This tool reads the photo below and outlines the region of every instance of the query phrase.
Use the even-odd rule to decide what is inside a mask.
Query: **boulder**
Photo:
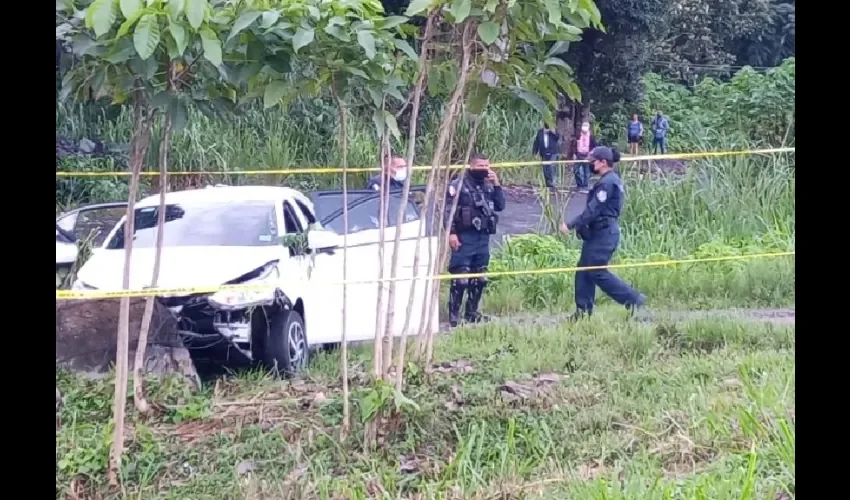
[[[96,376],[111,370],[116,358],[117,329],[119,309],[119,299],[102,300],[82,300],[56,301],[56,366]],[[169,373],[180,373],[196,386],[200,388],[200,379],[187,349],[183,346],[177,333],[177,323],[171,312],[155,302],[145,359],[145,372],[149,375],[163,375]],[[130,304],[129,341],[129,369],[132,374],[145,302],[145,298],[132,298]]]

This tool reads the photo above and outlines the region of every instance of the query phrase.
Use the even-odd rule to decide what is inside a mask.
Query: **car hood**
[[[168,288],[217,286],[236,278],[281,257],[283,248],[278,246],[266,247],[172,247],[163,249],[157,286]],[[98,249],[78,272],[77,278],[87,285],[99,289],[116,290],[122,288],[124,261],[124,249],[114,250]],[[156,249],[151,248],[133,249],[131,261],[130,289],[136,289],[150,286]]]

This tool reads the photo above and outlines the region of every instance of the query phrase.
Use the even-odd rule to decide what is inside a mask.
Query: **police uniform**
[[[567,228],[575,231],[583,241],[578,267],[597,266],[608,265],[619,243],[620,231],[618,220],[624,203],[625,195],[622,181],[616,172],[611,170],[601,176],[599,180],[589,192],[587,206],[581,214],[567,224]],[[586,314],[591,314],[595,301],[595,290],[597,286],[618,303],[631,309],[644,304],[644,297],[630,286],[607,269],[596,269],[584,271],[578,271],[575,276],[575,287],[576,317]],[[609,164],[613,164],[613,153],[608,147],[597,147],[588,156],[589,160],[594,159],[607,160]]]
[[[495,213],[505,209],[505,199],[502,187],[485,182],[487,171],[476,171],[468,170],[449,185],[446,209],[450,210],[454,197],[459,196],[455,213],[451,223],[451,234],[457,235],[461,247],[452,251],[449,269],[450,274],[482,273],[486,272],[490,257],[490,235],[495,234],[498,217]],[[467,322],[478,322],[481,317],[478,308],[487,280],[483,277],[469,279],[463,278],[451,280],[449,303],[450,324],[454,327],[458,324],[464,292],[468,292],[464,317]]]
[[[365,189],[370,190],[379,191],[382,183],[381,174],[379,174],[369,178],[366,184]],[[404,181],[398,181],[390,177],[390,190],[397,189],[402,189],[404,185]]]

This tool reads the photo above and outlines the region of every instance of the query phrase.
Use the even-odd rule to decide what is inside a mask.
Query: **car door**
[[[429,232],[426,226],[420,234],[420,210],[412,194],[407,204],[402,225],[396,229],[395,224],[401,197],[401,191],[390,192],[385,231],[385,256],[379,262],[380,220],[380,198],[378,193],[367,191],[363,192],[355,191],[354,196],[348,203],[348,281],[352,283],[347,286],[348,336],[352,340],[366,340],[374,338],[379,286],[376,281],[383,271],[384,278],[390,278],[394,238],[397,230],[401,232],[399,254],[395,290],[395,313],[391,330],[394,335],[401,335],[403,329],[410,292],[416,290],[408,334],[416,334],[422,322],[422,305],[427,291],[432,288],[430,282],[405,280],[414,274],[414,257],[417,239],[421,241],[419,269],[418,276],[426,276],[429,259],[428,245],[434,245],[431,254],[435,258],[436,239],[424,237]],[[324,227],[340,234],[344,232],[341,203],[341,193],[327,191],[314,194],[314,201],[318,197],[326,216],[320,220]],[[383,282],[382,310],[386,313],[389,283]],[[341,256],[337,265],[332,266],[341,277]],[[424,191],[424,186],[417,191]],[[335,205],[340,208],[331,209]]]
[[[306,294],[308,293],[311,270],[311,262],[305,245],[306,237],[306,223],[295,208],[292,198],[287,198],[279,205],[282,222],[282,237],[284,241],[283,255],[280,262],[279,267],[281,274],[281,289],[294,303],[300,298],[306,302]]]
[[[85,206],[59,215],[56,219],[56,265],[73,265],[76,259],[78,247],[85,246],[93,249],[102,246],[110,232],[126,213],[126,202],[112,202]]]

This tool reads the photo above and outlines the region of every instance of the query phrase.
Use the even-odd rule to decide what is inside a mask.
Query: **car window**
[[[355,204],[348,210],[349,228],[349,234],[372,229],[378,229],[380,225],[380,207],[379,202],[380,198],[376,196],[371,198],[366,201]],[[388,206],[386,227],[394,227],[401,200],[401,194],[391,194]],[[406,223],[419,220],[419,212],[416,205],[412,200],[408,200],[405,211],[403,222]],[[325,224],[325,227],[339,234],[344,233],[344,221],[341,213]]]
[[[166,205],[163,247],[204,246],[269,246],[278,244],[278,232],[273,202],[255,201],[240,201],[228,203],[218,203],[172,204]],[[158,207],[145,207],[135,210],[135,225],[134,248],[155,248],[157,229]],[[119,249],[124,247],[124,228],[122,224],[108,243],[107,249]]]
[[[317,223],[316,218],[310,208],[305,204],[301,201],[297,199],[295,199],[296,204],[298,208],[301,212],[308,224],[311,225]]]
[[[304,228],[301,223],[292,206],[288,201],[285,201],[283,205],[283,210],[285,229],[286,234],[296,234],[304,232]]]

